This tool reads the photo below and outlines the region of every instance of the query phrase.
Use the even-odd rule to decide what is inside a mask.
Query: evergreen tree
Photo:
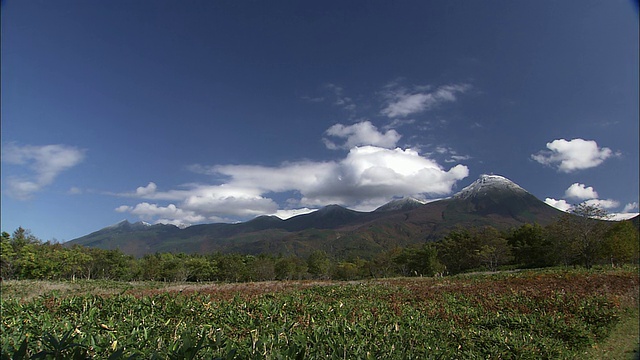
[[[623,263],[638,262],[639,254],[639,233],[637,228],[629,221],[622,221],[611,226],[604,236],[604,240],[602,248],[603,254],[611,263],[612,266]]]
[[[527,268],[544,267],[553,265],[555,262],[554,248],[553,243],[548,235],[546,229],[537,224],[525,224],[513,230],[508,236],[507,239],[513,251],[514,259],[516,263]]]

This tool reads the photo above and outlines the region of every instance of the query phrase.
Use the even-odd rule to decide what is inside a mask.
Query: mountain
[[[484,198],[499,195],[505,196],[514,195],[523,195],[529,193],[518,185],[506,178],[498,175],[489,175],[483,174],[475,182],[459,191],[453,198],[465,200]]]
[[[295,216],[284,221],[286,229],[290,231],[299,231],[310,228],[321,229],[331,229],[338,228],[347,224],[361,220],[370,216],[370,214],[368,213],[351,210],[338,205],[329,205],[311,213]]]
[[[497,175],[482,175],[479,179],[449,198],[427,203],[411,198],[394,200],[370,212],[359,212],[336,205],[329,205],[311,213],[296,216],[285,220],[272,216],[261,216],[247,222],[235,224],[199,224],[182,229],[172,225],[121,222],[66,243],[109,249],[120,249],[124,252],[137,256],[157,252],[205,253],[214,251],[253,254],[261,253],[306,255],[319,249],[339,258],[357,257],[371,258],[381,251],[420,242],[437,240],[456,227],[493,226],[499,229],[506,229],[526,223],[548,224],[564,213],[541,201],[521,187],[508,179]]]
[[[404,211],[408,210],[412,210],[420,207],[426,204],[426,202],[410,197],[394,200],[390,202],[375,209],[374,212],[386,212],[403,210]]]
[[[115,224],[107,227],[108,228],[113,230],[114,231],[127,231],[135,229],[145,229],[150,226],[152,226],[151,224],[141,221],[135,223],[131,223],[127,220],[122,220],[122,221]]]
[[[539,222],[546,223],[558,216],[561,212],[541,201],[518,185],[502,176],[494,175],[481,175],[479,179],[456,194],[449,201],[447,213],[473,214],[496,218],[512,219],[521,222]]]

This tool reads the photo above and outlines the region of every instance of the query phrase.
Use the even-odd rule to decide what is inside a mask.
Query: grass
[[[8,299],[19,299],[24,301],[33,299],[41,296],[54,295],[61,297],[77,296],[86,294],[103,295],[111,295],[121,293],[128,290],[139,289],[162,288],[168,286],[166,283],[154,282],[125,282],[102,280],[51,281],[41,280],[9,280],[1,282],[0,291],[0,295],[3,300]]]
[[[591,360],[611,360],[624,359],[631,360],[640,359],[639,349],[640,329],[640,310],[636,307],[632,307],[627,309],[621,314],[621,318],[619,322],[613,329],[607,338],[601,343],[595,345],[586,351],[584,355],[584,359]]]
[[[2,284],[2,323],[0,327],[0,342],[4,357],[16,354],[71,357],[120,358],[124,357],[278,359],[301,358],[359,358],[363,359],[440,358],[484,359],[488,358],[621,359],[631,357],[638,338],[638,268],[610,269],[602,268],[588,271],[558,269],[470,275],[439,278],[401,278],[346,282],[300,281],[233,284],[130,283],[79,281],[72,283],[26,282],[6,282]]]

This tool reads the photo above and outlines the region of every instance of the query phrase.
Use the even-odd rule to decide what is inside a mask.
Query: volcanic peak
[[[461,191],[454,195],[454,198],[459,199],[466,199],[491,192],[496,191],[505,191],[521,193],[527,193],[527,191],[512,181],[502,176],[496,175],[491,175],[483,174],[475,182],[461,190]]]
[[[426,204],[426,202],[416,199],[412,197],[405,197],[403,198],[394,200],[377,208],[374,212],[384,212],[402,210],[411,210]]]

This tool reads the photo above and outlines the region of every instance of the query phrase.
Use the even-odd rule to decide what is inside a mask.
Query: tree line
[[[305,279],[326,279],[345,280],[401,276],[428,276],[454,274],[471,271],[494,271],[507,266],[518,268],[535,268],[562,265],[591,267],[598,264],[609,264],[613,266],[625,263],[639,263],[639,242],[638,229],[630,222],[615,222],[603,221],[607,214],[595,206],[579,205],[571,212],[546,227],[535,224],[525,224],[507,231],[500,231],[491,226],[455,229],[439,241],[394,248],[370,259],[354,258],[337,260],[321,250],[315,251],[305,257],[266,254],[252,255],[216,253],[209,254],[155,253],[137,259],[118,250],[105,250],[77,245],[66,247],[59,243],[43,242],[21,227],[11,233],[1,232],[0,268],[2,279],[105,279],[129,281],[214,281],[236,282]]]

